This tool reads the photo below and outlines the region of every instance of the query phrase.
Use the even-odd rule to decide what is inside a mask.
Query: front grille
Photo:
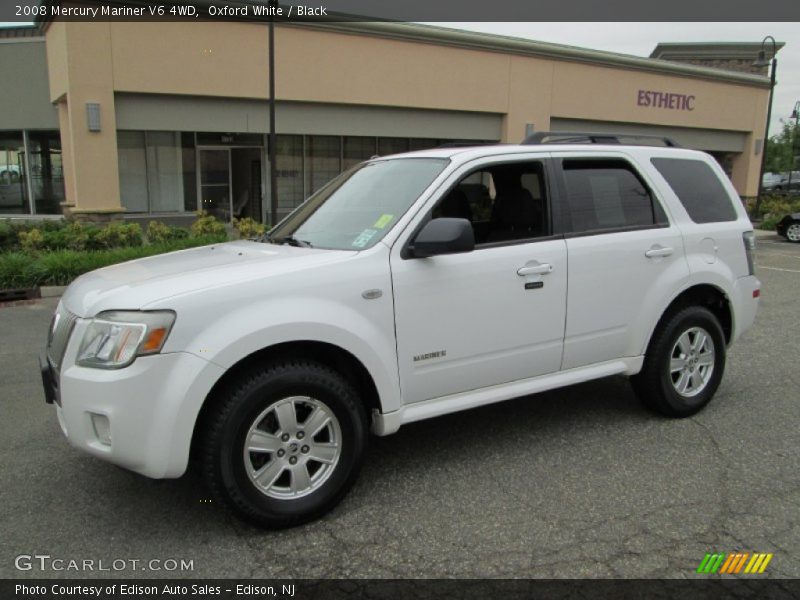
[[[71,334],[74,327],[77,316],[65,309],[60,303],[51,323],[48,341],[47,354],[50,361],[56,371],[60,371],[60,366]]]

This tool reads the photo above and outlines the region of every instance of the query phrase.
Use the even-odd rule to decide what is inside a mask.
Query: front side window
[[[468,219],[472,224],[477,245],[533,239],[549,233],[547,214],[546,190],[543,163],[537,160],[515,163],[505,163],[484,167],[467,175],[441,199],[433,209],[432,218],[446,217]]]
[[[563,160],[563,171],[571,226],[567,230],[577,233],[614,229],[656,226],[666,222],[666,217],[640,178],[626,161],[617,159],[587,159],[571,160]]]
[[[269,240],[276,243],[286,242],[320,248],[348,250],[363,250],[373,246],[387,233],[448,164],[448,160],[427,158],[405,158],[363,163],[337,177],[300,207],[270,234]]]

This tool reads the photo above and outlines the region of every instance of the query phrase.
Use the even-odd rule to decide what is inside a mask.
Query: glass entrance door
[[[226,222],[230,221],[232,212],[231,176],[230,149],[198,149],[199,175],[200,209],[207,212],[222,221]]]
[[[231,148],[231,172],[233,207],[233,217],[239,219],[249,217],[259,222],[262,218],[262,200],[263,192],[262,177],[263,163],[262,158],[264,149],[260,147],[252,147],[248,148]]]

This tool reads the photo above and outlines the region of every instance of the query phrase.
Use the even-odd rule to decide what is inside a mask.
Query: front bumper
[[[180,352],[141,357],[124,369],[107,370],[75,366],[69,347],[58,379],[57,392],[53,395],[61,428],[71,445],[97,457],[152,478],[172,478],[181,476],[186,469],[194,426],[201,406],[214,384],[224,372],[221,367],[192,354]],[[53,380],[46,380],[43,364],[43,381],[47,398],[48,383],[53,386]],[[76,331],[70,343],[73,351],[80,332]]]

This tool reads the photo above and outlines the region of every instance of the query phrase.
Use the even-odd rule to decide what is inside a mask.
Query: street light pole
[[[797,136],[798,124],[800,124],[800,101],[797,101],[791,116],[795,121],[795,126],[792,133],[791,154],[791,160],[789,170],[789,174],[786,189],[788,194],[791,195],[791,187],[793,171],[795,166],[795,156],[794,152],[797,144]]]
[[[765,44],[770,39],[772,46],[772,55],[770,81],[770,89],[766,122],[763,141],[758,186],[758,193],[753,216],[758,217],[762,198],[764,191],[764,187],[763,180],[765,168],[766,154],[769,136],[769,129],[771,118],[774,88],[776,79],[777,59],[776,60],[777,46],[775,39],[771,36],[766,36],[762,41],[757,60],[752,65],[762,67],[771,64],[766,60]]]

